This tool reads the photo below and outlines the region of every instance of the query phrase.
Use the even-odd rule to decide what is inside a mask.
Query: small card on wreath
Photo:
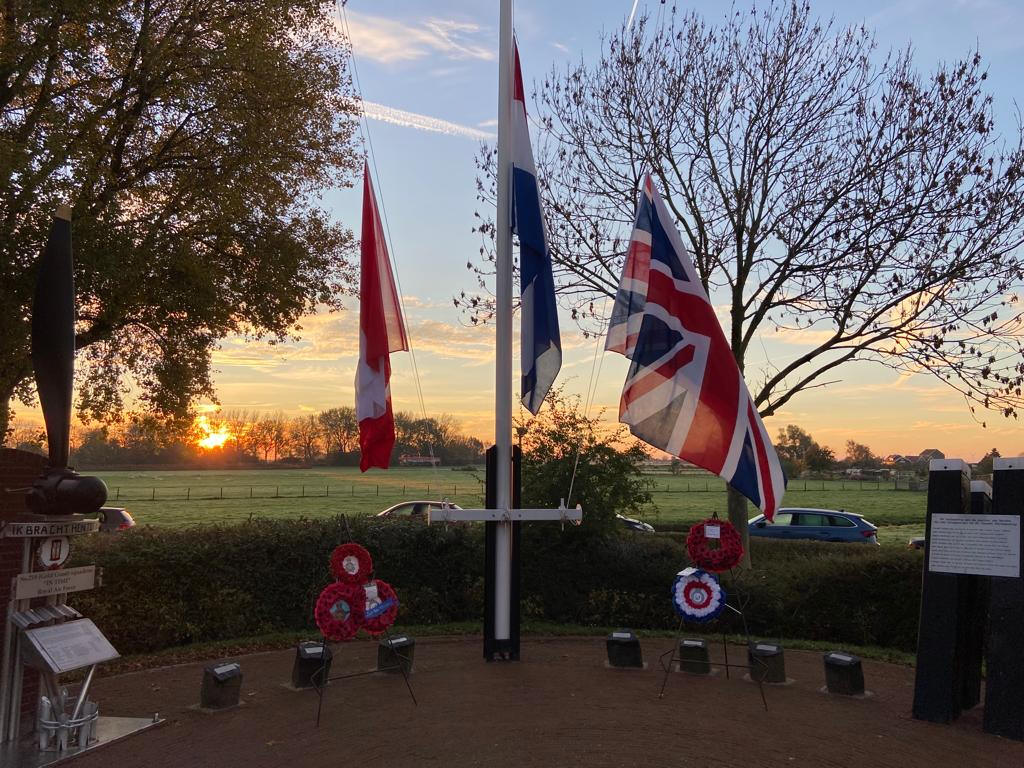
[[[706,538],[713,539],[721,539],[721,530],[720,526],[716,525],[705,525],[705,534]]]

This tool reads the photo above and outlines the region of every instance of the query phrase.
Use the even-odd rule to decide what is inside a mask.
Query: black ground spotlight
[[[860,658],[848,653],[837,651],[823,654],[826,682],[826,686],[829,693],[854,696],[863,695],[865,691],[863,670]]]
[[[200,708],[210,710],[217,710],[237,706],[239,702],[242,674],[241,667],[238,662],[224,662],[204,667],[200,697]]]

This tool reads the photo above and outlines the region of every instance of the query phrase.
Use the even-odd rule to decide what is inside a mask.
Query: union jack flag
[[[631,433],[654,446],[719,475],[754,504],[771,520],[781,501],[786,483],[784,472],[687,251],[652,180],[647,175],[638,202],[636,218],[604,348],[625,355],[631,363],[620,401],[619,421],[629,425]]]

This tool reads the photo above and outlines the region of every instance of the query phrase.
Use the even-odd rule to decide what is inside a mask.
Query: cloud
[[[376,16],[348,11],[346,15],[353,48],[357,56],[386,64],[412,62],[434,54],[453,60],[492,60],[497,57],[486,30],[476,23],[448,19],[430,18],[414,23],[409,23],[382,16]]]
[[[495,139],[495,134],[430,116],[410,112],[372,102],[363,101],[363,112],[367,118],[424,131],[468,138],[480,141]]]

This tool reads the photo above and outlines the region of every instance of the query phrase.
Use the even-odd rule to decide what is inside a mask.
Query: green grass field
[[[253,517],[310,518],[344,514],[370,515],[402,500],[447,498],[463,507],[483,505],[483,467],[473,471],[454,471],[449,468],[399,468],[362,474],[355,468],[339,468],[203,471],[97,471],[110,488],[109,505],[125,506],[140,524],[180,526],[208,523],[239,523]],[[891,483],[797,480],[791,483],[783,501],[784,505],[843,509],[861,514],[880,527],[880,542],[904,547],[909,536],[923,535],[926,494],[922,491],[894,490]],[[697,522],[715,511],[725,515],[725,484],[717,478],[703,473],[683,475],[648,475],[653,501],[641,516],[656,526]]]

